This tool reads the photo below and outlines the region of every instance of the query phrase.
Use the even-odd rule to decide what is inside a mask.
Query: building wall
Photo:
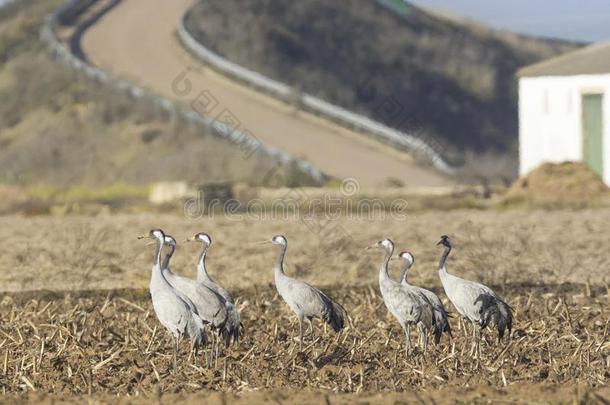
[[[524,77],[519,79],[519,128],[520,174],[525,174],[545,162],[582,161],[582,124],[581,95],[588,93],[603,93],[603,125],[604,181],[610,185],[610,73],[603,75],[591,75],[556,77]]]

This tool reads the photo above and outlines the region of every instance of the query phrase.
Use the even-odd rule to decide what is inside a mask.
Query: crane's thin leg
[[[179,335],[175,335],[174,338],[175,338],[174,347],[173,366],[173,371],[175,375],[177,372],[177,358],[179,347]]]
[[[216,341],[215,354],[215,367],[217,367],[217,364],[219,355],[220,337],[221,336],[218,336]]]
[[[309,326],[309,331],[305,334],[313,336],[312,337],[313,339],[314,335],[313,337],[314,332],[314,328],[312,318],[308,318],[310,317],[306,318],[308,322]]]
[[[481,359],[481,344],[482,330],[479,326],[477,329],[476,351],[476,355],[477,359]]]
[[[422,332],[423,346],[423,350],[425,354],[427,352],[428,340],[428,333],[427,329],[423,329]]]
[[[477,327],[474,321],[472,323],[472,329],[473,333],[472,338],[472,344],[471,349],[470,356],[473,356],[475,353],[477,342]]]
[[[194,364],[197,368],[198,364],[198,347],[196,343],[196,341],[194,338],[191,340],[191,344],[189,358],[191,355],[193,356]]]
[[[213,348],[215,344],[216,336],[216,332],[215,330],[211,330],[212,340],[210,344],[209,350],[206,350],[205,355],[206,353],[206,359],[207,367],[210,368],[212,367],[213,357],[212,359],[213,353]]]
[[[463,332],[464,336],[466,339],[469,338],[469,333],[467,329],[468,321],[466,318],[460,318],[461,326],[463,326]]]
[[[407,324],[406,327],[404,327],[406,338],[406,349],[407,355],[409,354],[411,349],[410,330],[410,324]]]
[[[299,351],[302,351],[303,337],[303,324],[302,326],[303,321],[303,317],[301,314],[298,318],[299,324]]]

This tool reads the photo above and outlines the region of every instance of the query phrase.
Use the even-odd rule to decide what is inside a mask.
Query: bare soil
[[[503,401],[550,403],[604,403],[610,396],[607,386],[610,376],[609,303],[605,238],[600,238],[610,221],[610,209],[571,211],[462,211],[418,213],[407,220],[338,217],[328,225],[348,233],[315,233],[300,220],[215,218],[189,219],[172,215],[139,214],[90,217],[3,217],[0,229],[2,289],[6,291],[0,303],[0,386],[6,402],[106,402],[141,403],[153,400],[222,403],[230,402],[253,403],[348,403],[354,401],[387,403],[452,402],[485,403]],[[488,283],[515,308],[516,325],[510,340],[497,345],[493,333],[487,333],[483,359],[478,362],[468,356],[468,344],[457,317],[451,318],[456,337],[451,344],[445,337],[439,347],[424,355],[418,350],[406,357],[402,332],[383,304],[376,283],[380,252],[367,253],[362,249],[384,236],[394,237],[398,247],[411,249],[418,260],[411,280],[444,296],[435,269],[440,251],[434,244],[441,233],[453,235],[456,247],[449,264],[453,273]],[[178,375],[171,374],[171,343],[154,316],[147,288],[150,272],[151,248],[134,237],[158,225],[181,240],[197,231],[208,231],[214,240],[208,263],[210,272],[236,296],[246,329],[242,342],[222,352],[218,365],[207,368],[202,357],[196,366],[184,343]],[[252,244],[277,233],[287,233],[289,240],[287,272],[320,286],[349,310],[350,324],[339,336],[316,322],[316,336],[307,336],[304,353],[298,353],[296,319],[273,290],[272,268],[276,249]],[[198,246],[180,243],[173,270],[193,277]]]
[[[125,290],[78,292],[21,293],[5,295],[0,306],[0,386],[5,394],[18,395],[35,392],[53,396],[140,396],[148,399],[171,393],[183,398],[211,390],[234,394],[262,390],[276,392],[281,403],[297,401],[288,392],[302,390],[333,394],[340,393],[385,394],[399,392],[442,398],[436,390],[453,391],[467,398],[485,400],[526,394],[524,387],[536,384],[539,400],[548,400],[541,392],[567,386],[575,391],[578,384],[585,387],[581,393],[606,385],[610,378],[610,357],[608,296],[574,298],[572,288],[549,286],[542,288],[507,285],[499,290],[514,308],[517,322],[510,341],[497,344],[494,336],[488,333],[482,361],[468,356],[468,343],[454,318],[455,339],[451,345],[445,337],[440,346],[424,354],[418,349],[406,357],[401,329],[389,315],[375,287],[339,287],[327,289],[328,293],[343,304],[350,313],[350,325],[338,335],[316,323],[316,336],[307,336],[303,352],[298,351],[295,319],[270,285],[237,292],[246,332],[242,341],[223,352],[217,365],[207,368],[202,356],[198,365],[189,356],[186,343],[182,348],[178,373],[171,373],[171,341],[156,321],[147,290]]]
[[[418,211],[396,218],[385,212],[369,217],[365,215],[342,215],[332,219],[283,216],[282,212],[262,214],[214,215],[191,213],[192,217],[166,214],[104,214],[97,216],[33,217],[11,216],[1,217],[0,245],[5,246],[0,252],[0,283],[3,291],[87,289],[147,288],[153,251],[135,237],[157,226],[177,238],[179,245],[172,265],[176,272],[189,276],[195,276],[195,266],[200,246],[182,240],[204,230],[212,236],[213,244],[208,256],[210,271],[220,283],[232,289],[272,283],[276,249],[255,244],[282,232],[288,237],[287,272],[321,286],[343,283],[347,285],[369,285],[377,282],[377,271],[381,256],[379,252],[365,251],[364,247],[389,236],[400,250],[411,250],[417,261],[412,272],[412,282],[437,290],[441,288],[436,272],[441,251],[435,244],[441,234],[451,235],[455,247],[449,260],[449,270],[458,275],[493,285],[514,284],[537,285],[584,284],[606,288],[610,282],[610,260],[606,254],[610,249],[610,240],[604,236],[610,226],[610,209],[564,210],[485,210]],[[400,264],[393,263],[392,272],[398,276]]]

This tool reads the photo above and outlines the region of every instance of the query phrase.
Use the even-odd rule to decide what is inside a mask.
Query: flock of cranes
[[[243,330],[239,312],[230,293],[212,279],[206,269],[205,262],[206,255],[212,243],[210,236],[201,232],[188,240],[202,243],[202,250],[197,263],[197,279],[192,279],[176,275],[170,268],[170,262],[176,246],[176,240],[159,229],[152,229],[148,235],[138,237],[152,239],[156,245],[150,284],[150,292],[154,309],[159,321],[174,338],[174,370],[177,366],[177,357],[180,339],[188,337],[195,354],[199,348],[208,345],[207,328],[211,331],[211,352],[208,365],[212,355],[218,358],[220,339],[227,347],[232,341],[237,343]],[[384,254],[379,273],[379,286],[387,309],[396,319],[404,331],[407,354],[412,350],[411,327],[415,327],[419,332],[419,344],[425,353],[430,335],[434,336],[434,343],[439,345],[443,332],[452,338],[449,314],[439,297],[429,290],[409,284],[407,276],[414,263],[414,256],[405,250],[393,259],[394,243],[389,239],[384,239],[369,247],[382,249]],[[439,276],[445,292],[450,301],[464,320],[472,324],[472,344],[470,354],[479,357],[481,353],[480,345],[481,331],[486,327],[497,328],[499,343],[506,331],[512,332],[513,310],[502,298],[485,285],[448,274],[446,264],[452,248],[450,238],[444,234],[437,244],[444,247],[439,266]],[[279,252],[274,269],[275,284],[278,293],[292,311],[296,314],[299,325],[299,351],[303,349],[303,321],[307,319],[310,329],[310,335],[314,333],[313,319],[318,318],[330,325],[336,333],[345,327],[347,312],[344,307],[314,286],[286,275],[284,271],[284,260],[288,245],[286,236],[276,235],[270,240],[262,242],[279,246]],[[397,282],[388,275],[389,260],[403,260],[404,266]],[[167,246],[165,258],[161,261],[163,246]]]

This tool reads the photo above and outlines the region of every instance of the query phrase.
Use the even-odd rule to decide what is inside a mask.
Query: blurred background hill
[[[133,185],[136,193],[140,193],[138,186],[145,186],[153,182],[173,180],[199,181],[203,176],[209,181],[242,181],[254,184],[260,182],[263,174],[272,167],[272,162],[256,155],[246,161],[234,145],[175,120],[145,100],[136,102],[127,95],[85,78],[51,57],[38,35],[44,17],[61,5],[64,1],[44,1],[20,0],[0,12],[0,136],[0,183],[30,186],[42,185],[46,188],[78,186],[95,187],[109,187],[118,182]]]
[[[470,154],[488,153],[509,156],[516,162],[517,122],[517,88],[514,74],[519,67],[574,49],[580,44],[559,40],[543,39],[494,30],[480,24],[433,14],[401,0],[350,0],[338,2],[307,0],[288,2],[277,0],[256,0],[245,3],[232,0],[205,0],[197,3],[188,18],[187,27],[205,45],[231,60],[276,79],[300,87],[307,92],[400,129],[415,133],[431,142],[456,164],[462,164]]]

